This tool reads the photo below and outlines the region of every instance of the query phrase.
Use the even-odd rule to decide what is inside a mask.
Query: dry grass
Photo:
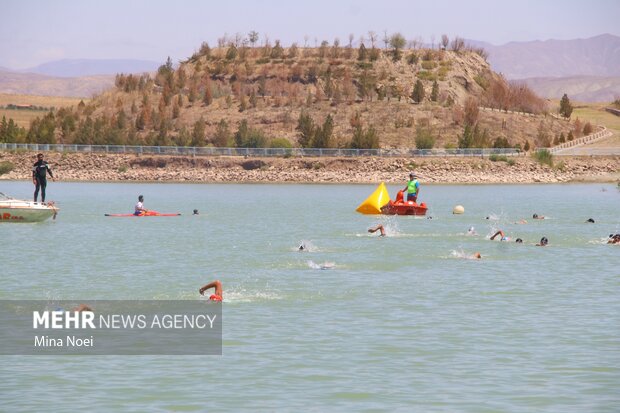
[[[0,109],[0,121],[4,115],[7,120],[12,119],[19,126],[28,129],[31,121],[37,117],[41,117],[45,115],[46,111],[32,110],[16,110]]]
[[[581,121],[589,121],[594,125],[603,125],[615,134],[612,137],[604,139],[592,145],[603,147],[616,146],[620,146],[620,117],[612,114],[603,109],[610,105],[606,104],[591,104],[583,105],[579,104],[574,110],[572,115],[572,119],[576,119],[578,116]]]
[[[62,107],[75,106],[80,102],[81,98],[48,96],[21,95],[13,94],[4,94],[0,93],[0,107],[5,107],[10,104],[23,105],[33,105],[33,106],[49,108],[53,107],[57,109]],[[29,110],[25,109],[21,110],[0,108],[0,120],[4,115],[7,119],[13,119],[18,126],[28,128],[31,121],[37,117],[42,117],[48,110]],[[84,99],[86,104],[88,99]]]
[[[7,94],[0,93],[0,106],[5,106],[9,104],[28,104],[36,106],[51,107],[57,108],[77,105],[82,99],[73,97],[42,96],[27,95]],[[84,103],[88,103],[88,99],[84,99]]]

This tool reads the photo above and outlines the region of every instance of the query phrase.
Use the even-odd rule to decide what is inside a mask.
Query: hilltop
[[[490,69],[484,50],[468,48],[456,38],[448,49],[405,49],[397,44],[388,50],[372,46],[355,48],[323,43],[320,48],[282,47],[277,40],[273,46],[251,47],[231,43],[226,47],[210,48],[206,43],[192,56],[175,68],[169,59],[154,75],[116,75],[115,87],[97,96],[85,105],[62,109],[33,124],[27,140],[46,143],[51,142],[94,144],[257,146],[380,147],[446,146],[477,147],[491,146],[510,147],[549,146],[554,139],[573,130],[573,124],[547,115],[547,104],[524,85],[510,83]],[[491,107],[526,112],[536,116],[479,110],[479,106]]]

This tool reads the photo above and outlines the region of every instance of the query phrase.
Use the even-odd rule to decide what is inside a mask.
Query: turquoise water
[[[146,356],[3,356],[0,370],[2,411],[267,411],[616,412],[620,410],[620,245],[604,243],[610,232],[620,232],[620,192],[612,185],[422,186],[421,199],[429,204],[431,218],[362,216],[353,209],[375,189],[370,185],[217,185],[50,183],[47,196],[62,208],[57,220],[38,224],[0,224],[2,238],[0,299],[189,299],[198,297],[197,288],[216,278],[225,284],[223,355],[198,357]],[[103,213],[131,212],[138,194],[144,194],[146,208],[184,214],[173,218],[106,218]],[[0,192],[29,199],[33,186],[28,182],[0,182]],[[498,228],[525,243],[491,242],[487,237]],[[366,232],[367,227],[382,222],[389,232],[384,239]],[[533,246],[543,235],[550,239],[548,248]],[[456,204],[465,206],[465,215],[450,214]],[[533,212],[549,217],[544,220],[530,220]],[[478,250],[483,260],[465,259]],[[302,240],[310,251],[296,251]],[[329,270],[314,269],[325,263],[334,267]],[[466,235],[471,225],[479,235]],[[591,216],[596,224],[583,223]],[[525,217],[527,224],[514,224]]]

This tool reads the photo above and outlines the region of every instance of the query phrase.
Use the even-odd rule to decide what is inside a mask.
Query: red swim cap
[[[217,301],[222,302],[222,300],[223,300],[221,296],[214,294],[213,294],[208,298],[213,301]]]

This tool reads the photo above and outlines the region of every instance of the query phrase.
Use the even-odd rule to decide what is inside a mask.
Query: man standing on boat
[[[404,202],[411,201],[416,202],[419,191],[419,181],[417,180],[418,176],[413,173],[409,173],[409,181],[407,182],[407,186],[403,189],[405,196]]]
[[[34,163],[32,171],[33,173],[33,183],[35,186],[34,198],[34,202],[37,202],[38,194],[41,189],[41,202],[44,203],[46,195],[47,176],[48,172],[54,182],[55,179],[50,168],[48,163],[43,160],[44,156],[41,152],[37,156],[38,161]]]

